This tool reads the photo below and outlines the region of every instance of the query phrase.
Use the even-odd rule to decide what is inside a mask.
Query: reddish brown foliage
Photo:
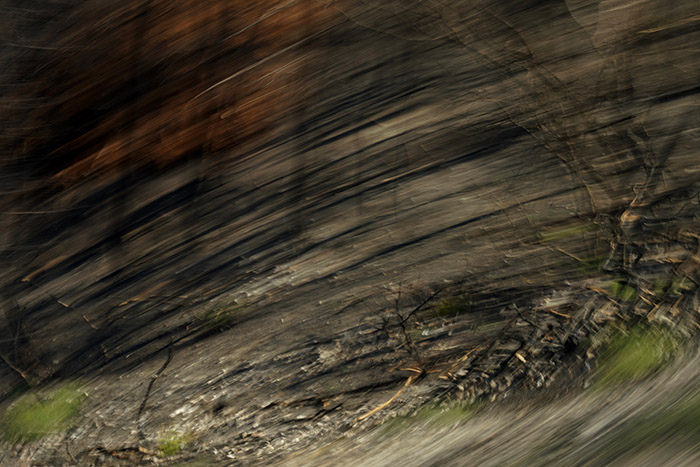
[[[313,53],[313,43],[305,39],[333,23],[333,11],[314,1],[179,1],[154,0],[118,2],[88,2],[55,15],[53,19],[32,32],[31,44],[22,51],[24,82],[6,95],[8,103],[39,98],[40,104],[30,108],[8,105],[0,113],[8,128],[6,150],[14,156],[27,158],[40,166],[41,176],[52,176],[63,185],[71,185],[88,176],[99,176],[115,169],[158,168],[189,157],[231,156],[254,135],[271,130],[279,123],[279,115],[292,115],[303,99],[305,67]],[[43,38],[53,38],[49,48]]]

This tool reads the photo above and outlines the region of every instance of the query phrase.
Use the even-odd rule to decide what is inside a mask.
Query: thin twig
[[[584,261],[580,258],[566,251],[559,247],[555,247],[554,249],[559,252],[564,254],[569,257],[579,262],[583,262]]]
[[[464,362],[474,353],[482,349],[484,349],[481,345],[470,350],[447,369],[442,372],[438,377],[440,379],[448,379],[448,376],[452,377],[452,370],[460,364]]]
[[[25,382],[31,386],[31,385],[26,376],[24,372],[14,365],[1,353],[0,354],[0,359],[1,359],[6,363],[8,367],[17,373]]]
[[[543,310],[546,311],[555,315],[566,318],[567,319],[573,319],[573,317],[572,316],[565,313],[557,312],[556,310],[552,309],[547,309]]]
[[[31,281],[28,276],[21,281],[36,288],[43,293],[52,299],[58,304],[79,314],[86,323],[94,330],[100,329],[92,323],[87,317],[71,305],[64,302],[37,284]]]
[[[408,378],[404,384],[390,399],[383,403],[361,416],[355,419],[355,422],[359,422],[364,420],[375,414],[383,409],[393,402],[397,398],[403,393],[405,389],[409,387],[420,375],[420,373],[415,373]]]
[[[402,320],[399,324],[403,326],[414,314],[418,312],[428,303],[432,300],[439,294],[442,292],[442,289],[438,289],[437,291],[432,294],[427,298],[420,304],[415,308],[404,318]]]
[[[141,404],[140,405],[137,414],[137,420],[139,427],[139,434],[141,439],[146,439],[142,429],[141,422],[142,415],[145,408],[154,384],[158,378],[165,370],[170,363],[173,357],[174,352],[173,345],[173,340],[172,337],[167,347],[168,349],[168,354],[166,359],[162,366],[158,369],[154,375],[152,376]]]

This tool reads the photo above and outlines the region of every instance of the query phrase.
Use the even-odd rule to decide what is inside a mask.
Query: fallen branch
[[[403,393],[403,391],[407,388],[419,377],[422,372],[416,372],[407,379],[405,383],[390,399],[383,403],[361,416],[355,419],[355,423],[362,421],[366,419],[380,411],[386,407],[390,404]],[[408,371],[419,371],[412,368]]]
[[[152,376],[141,404],[140,405],[137,414],[137,422],[139,426],[139,433],[141,439],[145,439],[141,424],[141,420],[143,412],[145,408],[154,384],[160,375],[163,373],[170,363],[173,357],[174,352],[173,347],[173,340],[172,338],[167,347],[168,349],[168,354],[166,359],[162,366],[158,369],[154,375]]]
[[[467,352],[456,362],[447,369],[442,372],[438,377],[440,379],[446,380],[453,376],[451,371],[460,364],[464,362],[474,353],[482,349],[482,346],[479,346],[472,349]]]
[[[7,366],[18,374],[28,385],[32,386],[28,380],[26,374],[26,372],[21,371],[19,368],[14,365],[1,353],[0,354],[0,358]]]
[[[552,309],[546,309],[542,311],[546,311],[553,314],[567,319],[571,319],[573,318],[572,316],[565,313],[558,312]]]

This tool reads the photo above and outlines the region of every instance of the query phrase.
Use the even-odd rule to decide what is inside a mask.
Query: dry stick
[[[399,323],[402,327],[410,317],[419,311],[428,303],[432,300],[439,294],[441,293],[443,289],[438,289],[437,291],[432,294],[427,298],[420,304],[415,308],[404,318],[401,319],[403,320]]]
[[[680,313],[680,309],[678,307],[679,304],[684,297],[682,294],[674,303],[669,310],[670,314],[675,317],[676,316]]]
[[[401,321],[397,324],[400,326],[405,343],[409,351],[415,358],[419,359],[418,350],[409,335],[405,324],[411,317],[413,315],[419,311],[442,291],[442,289],[438,289],[437,291],[432,294],[410,312],[406,317],[402,317],[398,312],[398,302],[397,305],[397,313]]]
[[[80,315],[83,319],[92,329],[97,330],[99,329],[83,314],[71,305],[63,302],[58,298],[37,284],[36,284],[27,278],[21,280],[26,283],[36,288],[62,306],[66,308],[74,311]]]
[[[447,369],[442,372],[437,378],[447,380],[448,376],[452,376],[452,370],[465,361],[474,353],[482,349],[481,345],[470,350],[464,355],[456,362]]]
[[[80,465],[78,461],[72,453],[69,448],[70,440],[68,439],[69,435],[67,433],[65,437],[64,436],[65,449],[67,453],[71,459],[75,464],[76,465]]]
[[[555,315],[566,318],[566,319],[570,319],[574,318],[572,316],[565,313],[558,312],[552,309],[546,309],[543,311],[546,311]]]
[[[168,355],[165,361],[162,366],[158,369],[154,375],[152,376],[141,404],[140,405],[137,414],[137,422],[139,426],[139,436],[141,440],[145,439],[141,424],[141,418],[151,392],[152,388],[154,384],[158,378],[165,370],[171,361],[173,357],[173,339],[171,338],[170,342],[167,347],[168,347]]]
[[[515,310],[521,319],[535,328],[538,329],[542,330],[542,326],[541,328],[536,322],[531,320],[524,315],[519,309],[515,303],[513,302],[512,304]]]
[[[25,372],[21,371],[19,368],[14,365],[1,353],[0,354],[0,359],[2,359],[7,365],[10,368],[14,371],[19,374],[19,375],[27,384],[31,386],[30,382],[27,380]]]
[[[650,320],[655,319],[656,313],[664,302],[662,302],[664,301],[660,302],[649,311],[646,316],[647,320],[652,321]]]
[[[583,262],[584,261],[580,258],[566,251],[559,247],[555,247],[554,249],[559,252],[564,254],[569,257],[579,262]]]
[[[385,408],[386,407],[403,393],[404,390],[408,387],[420,376],[419,371],[409,377],[404,384],[390,399],[361,416],[355,419],[355,422],[359,422],[364,420]],[[411,368],[410,371],[417,371]]]

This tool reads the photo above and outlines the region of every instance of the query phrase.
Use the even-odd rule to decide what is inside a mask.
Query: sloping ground
[[[365,465],[370,466],[483,465],[514,466],[547,465],[627,465],[631,466],[696,465],[700,460],[698,419],[700,415],[699,370],[697,353],[649,380],[594,392],[580,392],[564,396],[552,390],[530,400],[516,396],[516,400],[485,408],[472,414],[464,413],[462,422],[447,410],[441,413],[436,409],[430,417],[406,419],[398,432],[383,426],[364,432],[349,434],[311,452],[285,457],[278,465]]]
[[[2,222],[4,325],[0,330],[0,388],[7,408],[21,389],[78,380],[87,394],[74,429],[26,444],[7,444],[0,462],[39,465],[166,463],[156,455],[164,433],[175,431],[194,440],[174,460],[210,456],[213,462],[260,462],[385,416],[398,404],[417,405],[440,396],[489,397],[575,380],[596,354],[594,337],[612,321],[648,319],[666,321],[690,331],[698,327],[698,113],[697,6],[692,2],[638,2],[633,15],[622,2],[524,2],[516,8],[485,2],[367,4],[358,2],[208,2],[207,6],[155,1],[46,6],[8,1],[2,3],[8,47],[3,50]],[[406,389],[382,410],[373,412],[405,385]]]

